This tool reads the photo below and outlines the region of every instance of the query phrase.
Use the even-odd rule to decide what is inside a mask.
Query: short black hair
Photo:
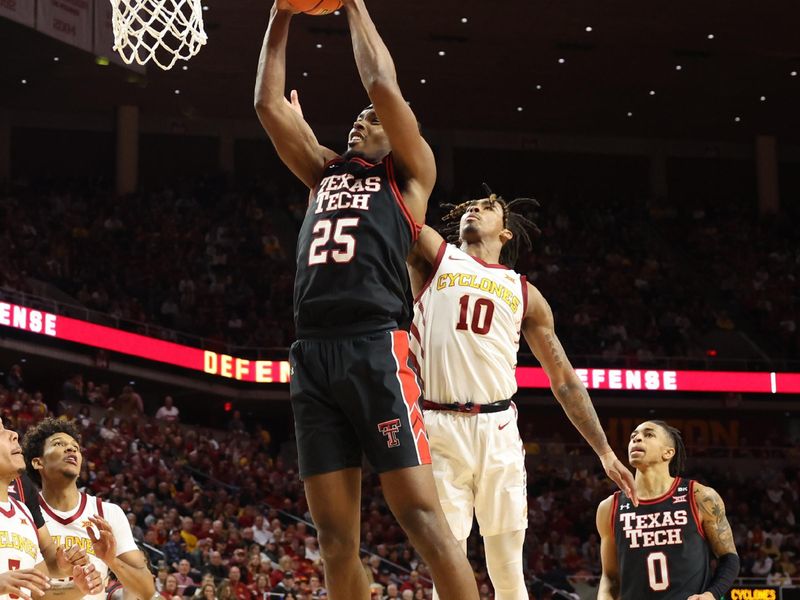
[[[26,433],[21,444],[29,476],[41,487],[42,483],[40,474],[32,465],[33,458],[41,458],[44,452],[44,446],[47,439],[53,435],[60,433],[68,434],[80,444],[81,438],[77,425],[72,422],[65,420],[60,420],[48,417],[29,429]]]
[[[676,428],[671,426],[662,420],[654,420],[650,422],[660,427],[671,437],[675,451],[675,453],[669,463],[669,472],[672,477],[676,477],[682,474],[685,468],[687,455],[681,432]]]
[[[536,223],[523,214],[524,209],[534,210],[540,206],[534,198],[517,198],[509,202],[500,196],[492,192],[487,183],[482,183],[486,197],[467,201],[457,205],[449,204],[441,205],[448,211],[442,219],[445,224],[441,231],[448,242],[456,245],[460,244],[460,219],[469,207],[484,200],[500,205],[503,211],[503,226],[512,232],[513,237],[503,245],[500,255],[500,263],[509,268],[514,268],[522,249],[530,250],[532,246],[531,236],[537,237],[541,232]]]

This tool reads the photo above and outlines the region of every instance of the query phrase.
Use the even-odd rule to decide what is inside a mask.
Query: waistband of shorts
[[[423,410],[443,411],[448,411],[469,414],[482,414],[506,411],[511,405],[511,399],[506,399],[486,404],[476,404],[471,402],[463,403],[451,403],[447,404],[435,402],[428,400],[422,400],[422,406]]]
[[[377,322],[361,323],[343,327],[319,328],[306,328],[297,331],[297,341],[330,341],[349,340],[369,337],[373,335],[388,333],[399,329],[397,321],[383,321]]]

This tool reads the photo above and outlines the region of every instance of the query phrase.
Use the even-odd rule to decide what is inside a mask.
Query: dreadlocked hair
[[[466,201],[457,205],[451,204],[440,205],[448,211],[442,218],[443,223],[442,232],[447,242],[457,245],[461,243],[460,232],[460,220],[468,208],[479,202],[487,200],[493,204],[501,205],[503,212],[503,227],[512,232],[513,237],[503,244],[500,255],[500,263],[509,268],[513,268],[519,257],[521,250],[530,250],[532,246],[532,237],[537,237],[542,233],[535,222],[524,215],[525,209],[534,210],[540,206],[534,198],[517,198],[509,202],[502,197],[492,192],[487,183],[482,183],[486,197]]]
[[[655,420],[650,422],[665,430],[672,440],[675,452],[669,464],[669,472],[671,477],[676,477],[682,474],[685,468],[687,455],[681,432],[676,428],[669,425],[665,422],[661,420]]]
[[[58,433],[63,433],[68,435],[74,439],[80,444],[81,438],[78,428],[74,423],[64,420],[59,420],[49,417],[28,429],[21,443],[28,473],[31,478],[41,487],[42,484],[40,472],[33,467],[32,460],[43,456],[45,443],[48,438]]]

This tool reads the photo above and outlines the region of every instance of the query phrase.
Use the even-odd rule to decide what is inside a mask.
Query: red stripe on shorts
[[[414,372],[409,365],[409,354],[408,333],[399,330],[392,332],[393,340],[392,350],[398,366],[397,376],[400,383],[403,399],[406,405],[414,439],[421,464],[431,464],[431,458],[429,444],[422,414],[418,402],[421,392]]]

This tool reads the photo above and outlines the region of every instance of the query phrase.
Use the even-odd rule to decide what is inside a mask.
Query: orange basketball
[[[329,14],[342,7],[342,2],[339,0],[288,0],[289,4],[293,6],[294,8],[307,14],[316,16]]]

